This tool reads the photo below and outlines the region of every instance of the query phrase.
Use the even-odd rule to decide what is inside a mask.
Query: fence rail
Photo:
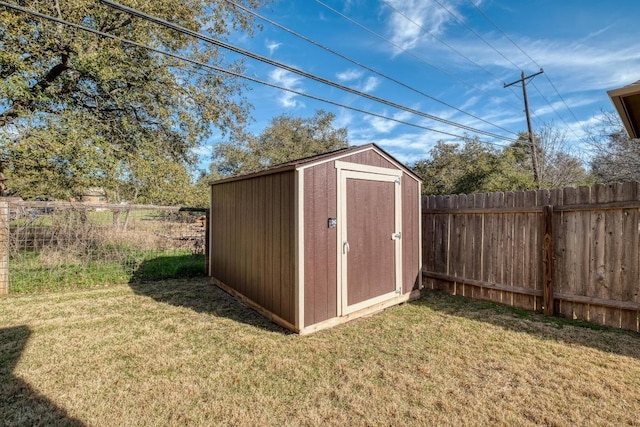
[[[426,286],[474,298],[487,299],[511,305],[605,325],[640,331],[640,188],[637,182],[552,190],[423,197],[423,280]]]
[[[194,275],[194,269],[199,268],[198,274],[205,273],[206,236],[208,227],[208,210],[168,206],[57,202],[27,202],[0,199],[0,293],[20,292],[101,285],[184,274]]]

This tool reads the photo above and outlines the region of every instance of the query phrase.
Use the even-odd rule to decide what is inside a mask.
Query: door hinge
[[[393,233],[391,237],[392,240],[401,240],[401,232],[395,232],[397,233]]]
[[[399,178],[397,178],[394,182],[399,185],[401,185],[401,179]]]

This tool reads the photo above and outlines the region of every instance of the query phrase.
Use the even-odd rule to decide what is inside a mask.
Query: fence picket
[[[424,264],[425,277],[439,288],[474,298],[488,299],[524,308],[540,310],[543,302],[542,245],[541,215],[544,206],[552,205],[552,258],[547,264],[553,263],[554,311],[562,316],[640,331],[640,287],[638,280],[640,273],[640,183],[628,183],[574,188],[506,193],[491,193],[443,197],[427,198],[423,219],[432,218],[435,242],[424,241],[425,262],[431,257],[436,260],[435,265]],[[429,221],[425,221],[425,239],[429,239]]]

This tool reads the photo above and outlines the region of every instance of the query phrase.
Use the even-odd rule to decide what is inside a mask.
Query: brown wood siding
[[[305,261],[304,278],[304,325],[308,326],[337,316],[337,228],[328,229],[328,218],[337,218],[337,174],[333,160],[315,166],[304,171],[304,257]]]
[[[419,237],[420,233],[421,219],[419,215],[419,205],[420,201],[419,188],[419,183],[405,172],[402,177],[402,251],[403,293],[411,292],[413,290],[418,289],[421,282],[421,262],[419,258],[419,252],[421,243]]]
[[[347,179],[346,187],[347,209],[347,238],[350,247],[347,257],[347,305],[353,305],[366,300],[395,291],[396,287],[396,241],[389,238],[397,231],[395,227],[395,208],[394,204],[396,183],[392,182],[370,181],[362,179]]]
[[[293,324],[295,323],[295,269],[294,246],[295,233],[294,226],[294,171],[290,171],[248,179],[230,182],[211,186],[211,248],[210,255],[211,275],[266,309]]]
[[[366,165],[394,169],[398,169],[393,163],[386,159],[376,152],[372,150],[368,150],[362,152],[351,155],[340,159],[342,161]],[[330,163],[333,165],[333,162]]]
[[[333,159],[304,169],[304,327],[337,317],[337,228],[328,229],[327,219],[337,217],[337,174]],[[420,219],[418,215],[418,204],[420,200],[418,193],[418,182],[405,172],[402,179],[403,223],[403,291],[408,292],[418,287],[420,266],[418,258],[420,241],[419,236]],[[373,150],[369,150],[339,158],[342,161],[388,168],[397,169],[397,166]]]

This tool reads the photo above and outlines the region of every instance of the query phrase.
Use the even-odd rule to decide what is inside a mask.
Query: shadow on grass
[[[175,306],[188,308],[196,312],[229,319],[254,326],[269,331],[285,333],[291,332],[271,322],[210,282],[210,278],[204,276],[204,257],[201,264],[189,256],[179,256],[177,257],[159,257],[142,263],[129,283],[130,288],[137,294],[150,297],[159,302]],[[175,274],[164,274],[171,270],[175,270]],[[167,269],[168,264],[179,267]]]
[[[451,295],[443,291],[433,290],[425,290],[422,297],[412,303],[421,306],[449,315],[486,323],[513,331],[535,335],[548,340],[563,342],[567,344],[590,347],[602,351],[629,357],[640,359],[640,334],[630,331],[601,326],[589,323],[570,320],[558,317],[547,317],[540,313],[513,307],[485,300],[473,299],[467,297]]]
[[[130,280],[130,283],[139,283],[171,279],[188,278],[201,277],[205,276],[204,268],[205,262],[204,255],[194,255],[188,254],[186,255],[165,255],[143,261],[135,270]]]
[[[15,375],[14,371],[31,333],[30,329],[26,326],[0,328],[0,426],[85,426],[82,422],[69,416],[63,409],[58,407],[48,399],[34,390],[30,385]]]

